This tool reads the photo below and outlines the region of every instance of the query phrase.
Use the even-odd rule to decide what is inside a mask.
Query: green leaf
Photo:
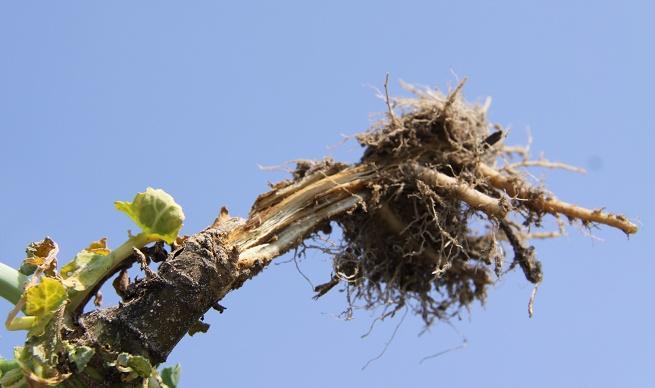
[[[129,367],[140,376],[145,378],[149,376],[152,372],[152,367],[149,361],[145,357],[141,356],[131,356],[128,362]]]
[[[114,366],[116,369],[122,373],[134,373],[140,377],[145,378],[149,377],[152,374],[153,370],[152,366],[148,359],[142,356],[134,355],[125,352],[121,352],[117,357],[116,361],[110,364],[110,366]]]
[[[142,228],[143,232],[155,238],[163,240],[170,244],[174,242],[182,226],[185,217],[181,207],[175,202],[172,196],[160,189],[147,188],[145,192],[137,194],[132,202],[127,202],[119,201],[115,202],[116,209],[125,213],[138,225]]]
[[[25,315],[40,316],[56,311],[67,298],[66,289],[60,281],[54,278],[48,277],[43,277],[40,282],[36,285],[28,288],[26,292],[25,309]]]
[[[75,364],[77,373],[82,372],[86,367],[88,363],[91,359],[95,353],[95,349],[87,346],[75,346],[69,343],[66,343],[66,347],[68,355],[71,361]]]
[[[64,286],[59,280],[49,277],[43,277],[38,284],[30,287],[25,292],[25,305],[24,309],[25,317],[14,318],[6,327],[10,330],[22,330],[29,329],[28,337],[39,336],[43,334],[46,327],[56,312],[63,307],[63,303],[67,300],[68,295]]]
[[[170,388],[177,388],[180,379],[181,369],[180,363],[176,365],[162,369],[160,374],[163,382],[165,384]]]

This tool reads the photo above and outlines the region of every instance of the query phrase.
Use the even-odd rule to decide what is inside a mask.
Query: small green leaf
[[[174,242],[182,226],[185,217],[181,207],[175,202],[172,196],[160,189],[147,188],[145,192],[137,194],[132,202],[117,201],[115,204],[116,209],[125,213],[138,225],[142,228],[143,232],[155,238],[163,240],[170,244]]]
[[[25,306],[23,310],[26,316],[14,318],[7,324],[7,329],[12,330],[29,330],[27,337],[40,336],[43,332],[55,313],[60,309],[69,296],[66,290],[59,280],[49,277],[44,276],[39,283],[28,288],[25,292]]]
[[[86,367],[88,363],[91,359],[95,353],[95,349],[87,346],[76,346],[66,343],[67,352],[70,359],[75,364],[77,373],[82,372]]]
[[[25,314],[32,316],[42,316],[56,311],[67,298],[66,289],[60,281],[54,278],[48,277],[43,277],[40,282],[40,283],[27,289],[26,293],[25,308]]]
[[[152,367],[149,361],[145,357],[141,356],[132,356],[128,362],[129,367],[141,377],[148,377],[152,372]]]
[[[67,299],[68,295],[64,286],[59,280],[49,277],[43,277],[39,283],[28,288],[25,292],[25,305],[24,309],[25,317],[14,318],[6,327],[10,330],[22,330],[29,329],[28,337],[38,336],[42,335],[46,327],[54,315],[62,306]]]
[[[109,364],[110,366],[114,366],[116,369],[122,373],[134,373],[143,378],[147,378],[152,374],[153,370],[152,366],[148,359],[142,356],[132,355],[125,352],[121,352],[117,357],[116,361]]]
[[[161,373],[160,373],[162,381],[170,388],[177,388],[180,379],[181,369],[180,363],[176,365],[162,369]]]

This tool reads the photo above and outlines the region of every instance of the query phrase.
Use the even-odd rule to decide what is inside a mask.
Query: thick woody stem
[[[109,361],[117,351],[146,356],[154,365],[164,361],[175,346],[210,308],[230,291],[240,287],[245,281],[258,273],[264,267],[258,266],[242,269],[238,265],[238,254],[226,240],[228,234],[243,223],[241,219],[231,218],[218,225],[207,229],[189,238],[181,248],[171,253],[155,273],[132,285],[126,290],[123,302],[118,306],[95,311],[83,316],[80,320],[81,331],[73,336],[74,340],[101,350],[98,368],[102,366],[102,359]]]

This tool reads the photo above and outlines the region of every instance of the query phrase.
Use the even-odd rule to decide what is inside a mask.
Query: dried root
[[[318,162],[300,162],[291,180],[274,185],[272,190],[258,198],[245,225],[232,234],[231,241],[239,253],[239,264],[244,267],[263,265],[321,231],[329,234],[331,221],[341,227],[342,239],[337,249],[332,248],[334,273],[330,281],[316,288],[317,298],[343,283],[353,303],[359,301],[367,308],[386,306],[386,317],[408,306],[428,324],[449,318],[475,301],[485,302],[488,287],[504,272],[504,244],[513,249],[513,261],[508,268],[520,267],[528,281],[538,285],[543,279],[542,268],[528,239],[557,235],[537,232],[545,215],[562,216],[585,225],[606,224],[632,235],[638,228],[623,216],[579,207],[559,200],[543,189],[527,183],[520,169],[536,166],[571,169],[565,165],[544,160],[530,161],[525,150],[503,145],[504,131],[497,125],[490,125],[486,119],[486,107],[465,103],[460,96],[461,84],[447,96],[433,90],[409,87],[415,98],[392,99],[385,92],[388,109],[387,118],[375,124],[371,130],[356,137],[365,150],[360,163],[348,165],[326,160]],[[498,167],[499,161],[508,160],[511,153],[520,153],[524,160]]]

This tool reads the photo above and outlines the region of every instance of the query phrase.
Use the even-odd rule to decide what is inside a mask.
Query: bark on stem
[[[231,218],[221,224],[205,230],[189,238],[181,248],[171,253],[155,273],[128,287],[124,301],[119,306],[95,311],[83,316],[80,321],[82,338],[77,340],[105,352],[100,358],[111,361],[114,352],[119,351],[146,356],[154,364],[163,362],[174,347],[210,308],[230,291],[238,287],[261,270],[262,266],[239,269],[237,265],[238,255],[225,241],[229,232],[243,223],[241,219]]]
[[[189,238],[180,249],[171,253],[156,273],[129,287],[123,304],[116,307],[91,312],[81,318],[79,331],[72,336],[77,342],[103,350],[96,359],[96,368],[102,368],[104,362],[114,359],[116,350],[145,356],[156,364],[164,361],[175,346],[203,316],[210,309],[229,292],[240,287],[244,282],[259,273],[271,260],[296,246],[318,227],[328,220],[353,209],[367,199],[368,195],[361,191],[365,177],[372,173],[371,169],[353,168],[318,180],[311,178],[312,184],[298,186],[294,193],[284,192],[285,198],[265,211],[252,215],[247,222],[240,218],[219,217],[218,222],[207,229]]]

